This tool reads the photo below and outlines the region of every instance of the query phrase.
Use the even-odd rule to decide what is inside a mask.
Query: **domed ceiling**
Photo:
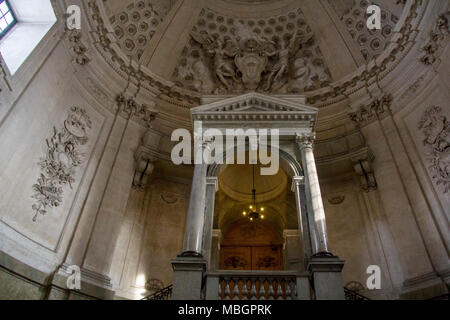
[[[205,0],[193,1],[169,0],[106,0],[104,4],[118,46],[128,57],[184,90],[201,94],[233,94],[251,91],[258,91],[284,94],[310,92],[327,86],[353,72],[379,55],[389,43],[394,28],[402,13],[405,1],[375,0],[370,2],[382,7],[382,30],[370,31],[366,27],[368,0],[325,0],[321,1],[291,0]]]

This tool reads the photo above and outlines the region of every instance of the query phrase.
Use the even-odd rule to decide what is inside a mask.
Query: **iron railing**
[[[174,285],[170,285],[166,287],[143,298],[142,300],[170,300],[171,296],[172,296],[173,286]]]
[[[345,288],[344,287],[345,296],[346,300],[350,300],[354,301],[361,300],[370,300],[370,299],[360,294],[355,291]]]
[[[244,295],[239,299],[246,298],[253,295],[253,299],[259,298],[266,299],[271,299],[272,298],[286,300],[295,299],[295,288],[296,290],[294,279],[284,278],[285,279],[280,278],[276,280],[272,277],[263,278],[259,277],[246,277],[244,281],[250,285],[238,289],[238,286],[234,286],[234,282],[230,287],[230,283],[237,280],[226,277],[221,277],[221,281],[219,299],[227,299],[234,298],[234,294],[238,300],[238,295]],[[170,300],[173,289],[173,284],[166,287],[143,298],[142,300]],[[345,296],[346,300],[356,301],[361,300],[370,300],[370,299],[350,289],[344,288]],[[261,287],[260,283],[256,284],[259,281],[265,282],[267,288]],[[269,281],[278,288],[274,290],[271,284],[269,288]],[[448,299],[448,295],[439,298],[443,300]],[[258,294],[256,291],[256,286],[258,290]]]

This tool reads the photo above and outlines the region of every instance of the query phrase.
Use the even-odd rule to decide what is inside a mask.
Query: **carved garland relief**
[[[419,123],[418,128],[422,133],[424,137],[423,144],[427,150],[426,154],[428,165],[428,169],[437,186],[442,189],[443,193],[447,193],[450,189],[450,124],[446,116],[442,115],[442,108],[438,106],[431,106],[425,110]]]
[[[424,53],[420,59],[421,62],[426,65],[432,65],[438,61],[443,49],[447,43],[445,40],[450,34],[449,23],[450,11],[439,16],[435,25],[432,31],[430,31],[429,39],[425,46],[421,48]]]
[[[53,127],[53,133],[51,137],[46,140],[47,148],[47,152],[40,160],[39,165],[41,169],[41,173],[37,181],[33,186],[34,195],[31,196],[35,201],[31,208],[34,212],[33,221],[36,222],[39,215],[43,216],[47,214],[48,210],[60,206],[63,201],[64,188],[68,186],[71,188],[75,180],[76,169],[84,163],[85,159],[85,155],[82,151],[82,147],[88,142],[87,130],[92,127],[92,123],[86,111],[82,108],[76,107],[72,107],[63,125],[60,129]]]

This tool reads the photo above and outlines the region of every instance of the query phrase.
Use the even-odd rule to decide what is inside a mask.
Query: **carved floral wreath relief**
[[[427,149],[426,157],[429,165],[428,168],[437,186],[441,186],[445,194],[450,190],[450,123],[446,116],[442,115],[442,108],[438,106],[432,106],[426,109],[418,125],[419,131],[420,129],[424,136],[423,144]]]
[[[31,197],[36,200],[32,207],[34,212],[33,221],[36,222],[39,215],[46,215],[49,209],[59,207],[63,200],[64,187],[69,186],[71,189],[76,180],[74,176],[77,168],[85,162],[85,155],[80,147],[85,145],[88,141],[87,130],[92,127],[92,123],[86,111],[82,108],[76,107],[72,107],[69,114],[63,124],[62,128],[58,129],[54,126],[52,136],[46,140],[47,148],[46,154],[40,158],[39,165],[41,169],[41,173],[37,181],[33,186],[34,195]]]

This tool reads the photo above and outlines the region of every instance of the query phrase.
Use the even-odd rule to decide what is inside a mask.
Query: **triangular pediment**
[[[275,128],[279,127],[302,128],[310,128],[314,127],[317,117],[318,109],[304,104],[304,98],[292,96],[288,98],[284,98],[276,97],[254,92],[238,96],[226,98],[191,109],[191,115],[192,121],[202,121],[205,126],[212,127],[220,127],[225,124],[234,127],[244,126],[269,127]]]
[[[307,114],[316,114],[318,109],[304,104],[300,102],[296,102],[291,99],[287,100],[282,98],[270,96],[263,94],[255,92],[229,98],[228,98],[191,109],[191,115],[211,115],[215,113],[228,114],[246,114],[250,113],[257,114],[272,113]]]

